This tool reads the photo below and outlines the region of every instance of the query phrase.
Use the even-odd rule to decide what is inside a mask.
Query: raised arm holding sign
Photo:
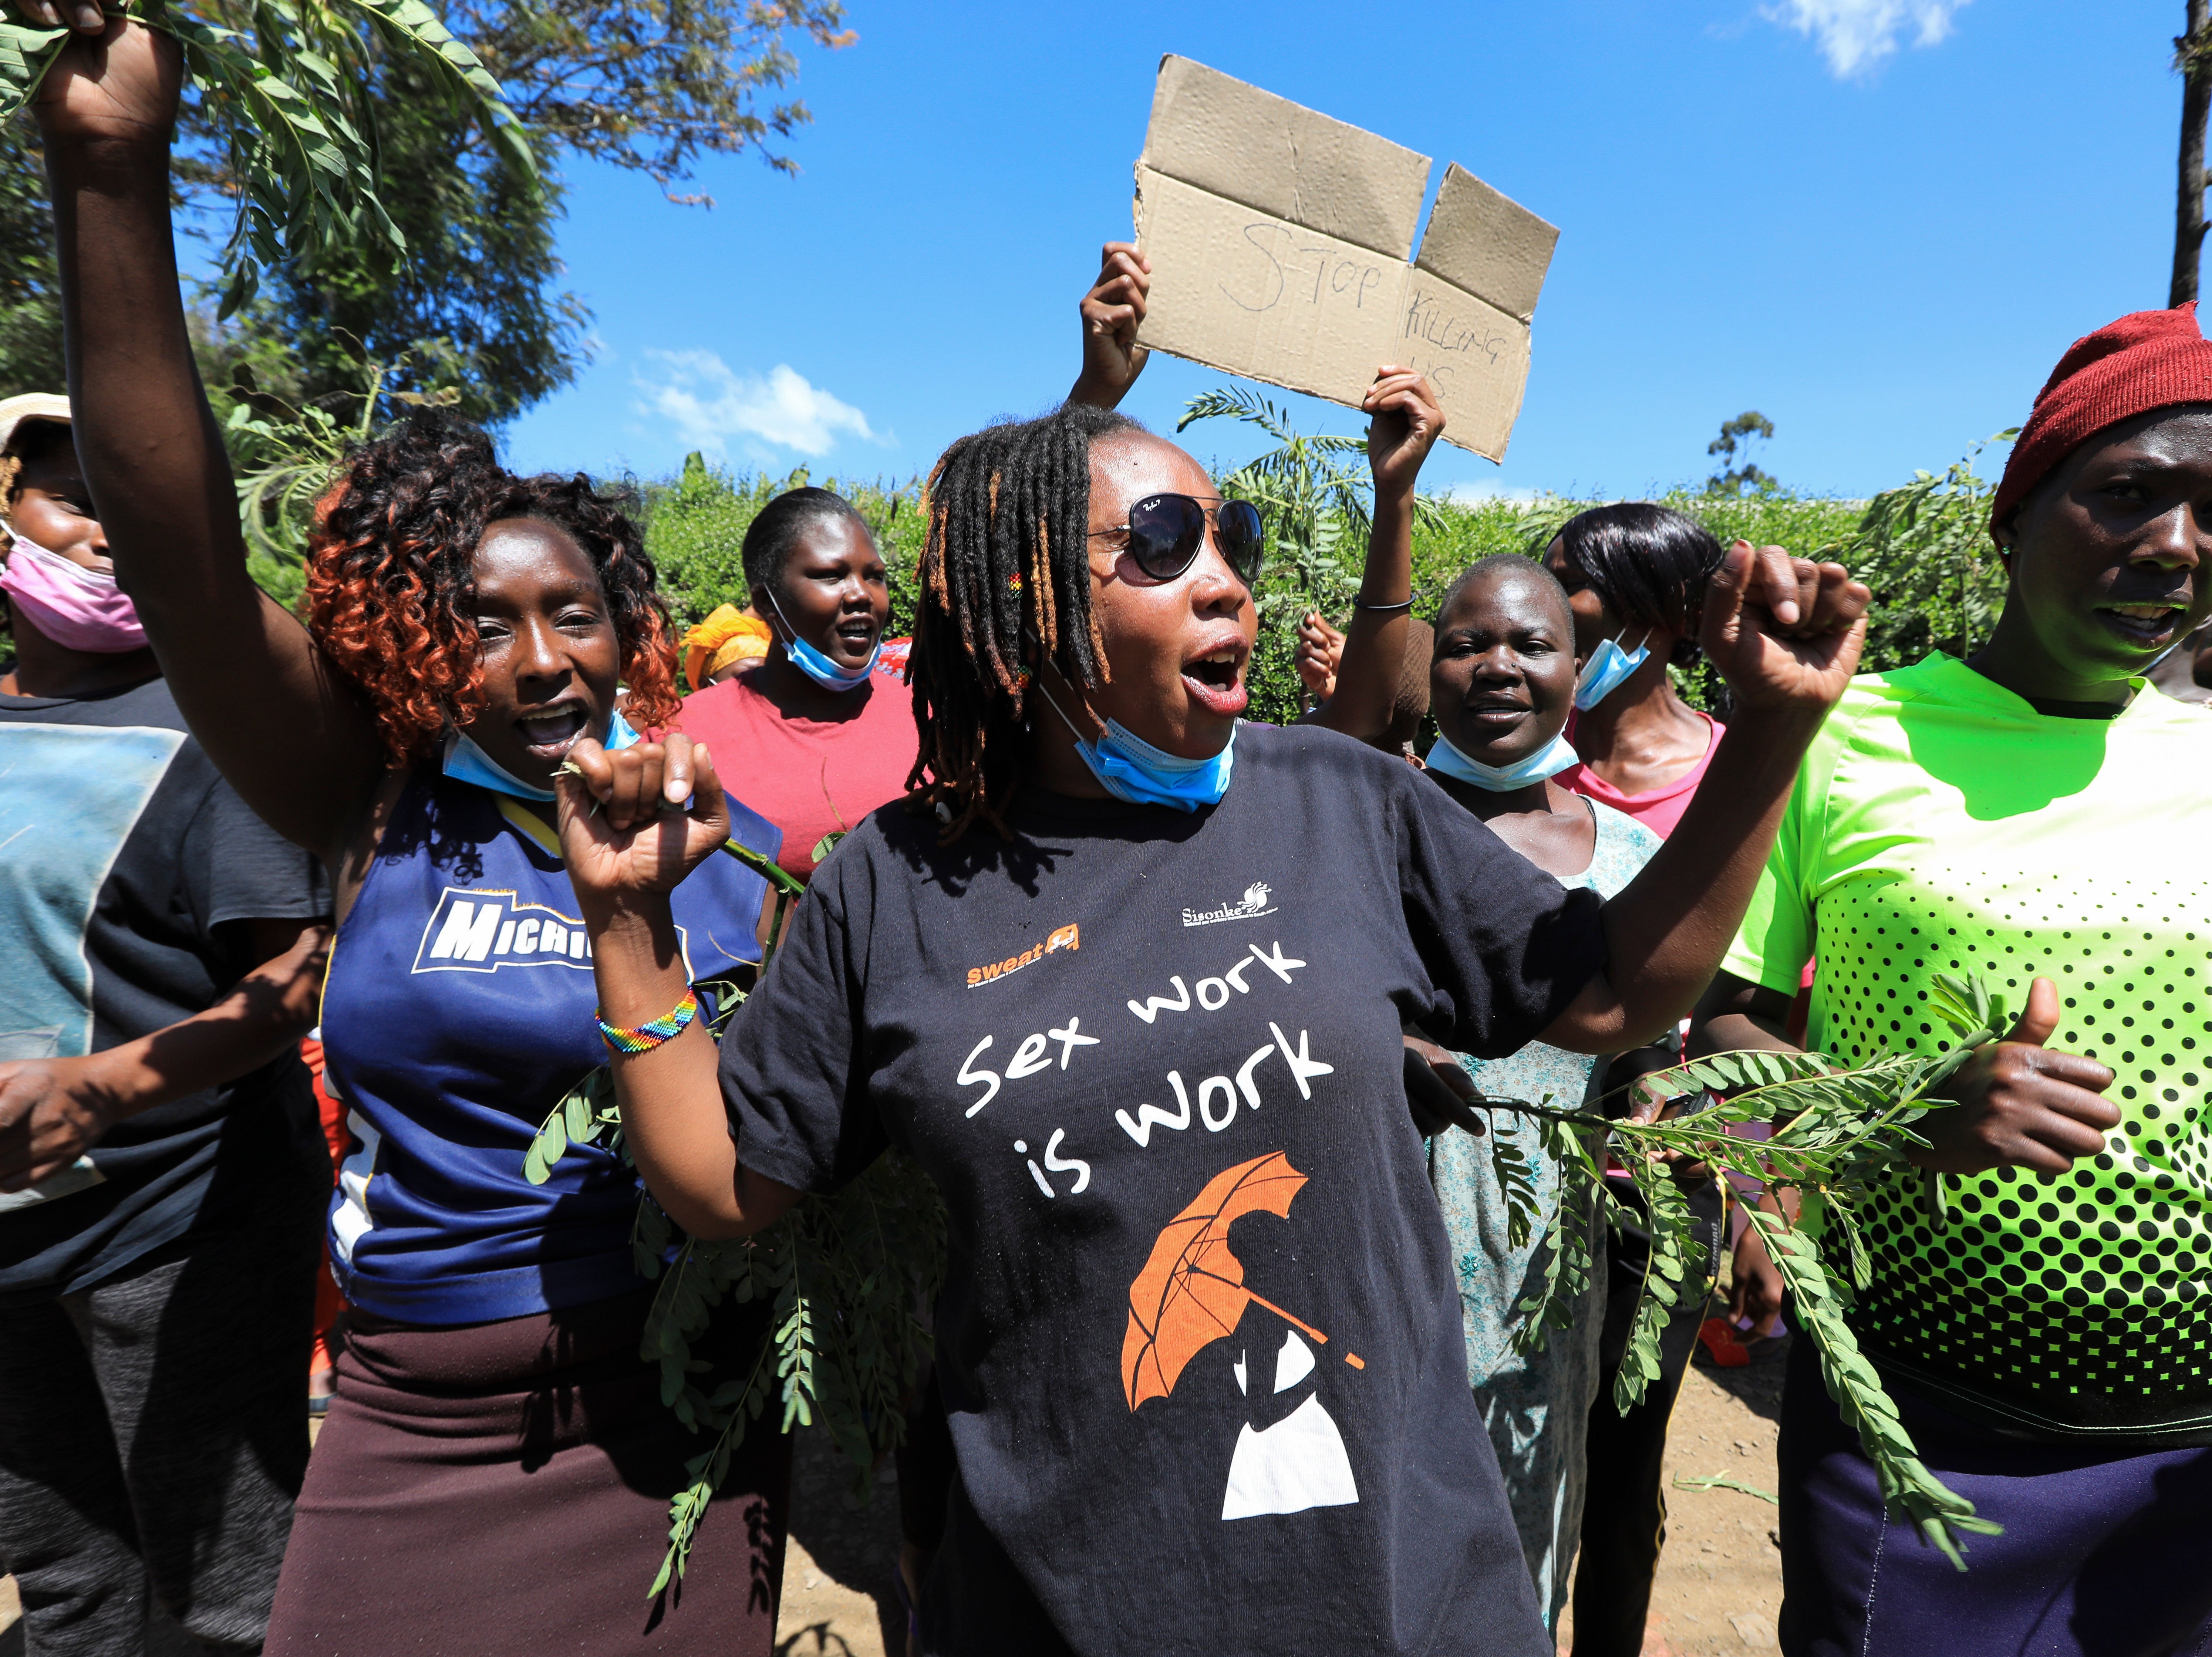
[[[1144,151],[1136,166],[1137,242],[1152,272],[1150,307],[1135,337],[1146,346],[1252,379],[1361,408],[1377,362],[1396,363],[1432,382],[1452,422],[1445,440],[1501,460],[1521,402],[1529,362],[1530,320],[1559,232],[1454,163],[1449,168],[1416,258],[1413,247],[1431,159],[1172,54],[1163,59]]]

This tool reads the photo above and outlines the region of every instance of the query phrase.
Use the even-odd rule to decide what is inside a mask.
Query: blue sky
[[[1500,0],[1452,4],[998,4],[851,0],[858,44],[832,53],[804,48],[799,88],[817,118],[792,142],[797,179],[739,158],[704,170],[712,210],[669,205],[647,179],[578,167],[561,246],[570,285],[594,308],[597,356],[574,385],[516,421],[507,437],[514,464],[665,476],[695,446],[738,466],[872,477],[924,471],[947,440],[999,414],[1036,412],[1064,394],[1077,366],[1076,306],[1104,240],[1128,235],[1130,183],[1160,54],[1178,52],[1434,156],[1457,161],[1562,228],[1535,323],[1528,398],[1504,465],[1440,449],[1428,476],[1439,489],[1627,494],[1703,476],[1719,422],[1755,407],[1778,428],[1762,464],[1790,485],[1857,496],[1942,464],[2019,418],[2068,343],[2120,313],[2165,303],[2180,83],[2166,67],[2179,0]],[[1157,355],[1127,408],[1160,431],[1219,373]],[[1235,462],[1255,446],[1235,428],[1200,426],[1183,440],[1203,458]],[[1292,398],[1309,428],[1356,432],[1352,411]]]

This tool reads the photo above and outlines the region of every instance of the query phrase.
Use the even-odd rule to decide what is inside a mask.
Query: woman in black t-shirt
[[[748,1235],[897,1145],[916,1157],[945,1193],[951,1233],[936,1356],[958,1461],[951,1522],[921,1605],[923,1648],[937,1653],[1549,1650],[1465,1368],[1453,1269],[1401,1083],[1401,1025],[1483,1056],[1537,1040],[1598,1053],[1641,1042],[1686,1011],[1741,913],[1802,750],[1856,665],[1867,593],[1842,571],[1739,546],[1713,583],[1705,630],[1742,706],[1687,828],[1613,901],[1565,889],[1400,762],[1330,731],[1243,725],[1260,525],[1183,451],[1103,410],[1073,406],[956,442],[933,474],[913,675],[925,765],[906,804],[878,810],[821,866],[777,960],[720,1051],[690,1024],[667,892],[726,833],[714,758],[680,737],[608,756],[579,745],[582,780],[563,779],[563,842],[589,928],[630,1146],[653,1194],[695,1235]],[[1386,369],[1368,395],[1378,537],[1408,536],[1415,476],[1443,420],[1423,382]]]

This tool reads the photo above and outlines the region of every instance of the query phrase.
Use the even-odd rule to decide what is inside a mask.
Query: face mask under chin
[[[880,656],[883,646],[879,636],[866,661],[854,668],[845,668],[802,638],[782,611],[773,592],[769,594],[771,606],[791,636],[783,642],[787,659],[810,678],[824,688],[836,692],[849,692],[865,683]]]
[[[1492,792],[1511,792],[1551,777],[1579,763],[1579,756],[1561,732],[1533,754],[1505,766],[1492,766],[1473,759],[1441,735],[1424,762],[1429,768]]]
[[[525,781],[495,761],[482,746],[456,726],[447,732],[441,756],[441,768],[445,775],[518,798],[549,804],[557,797],[552,790]],[[611,713],[603,747],[611,751],[631,746],[641,739],[638,732],[629,725],[618,709]]]
[[[1217,805],[1225,795],[1233,776],[1237,721],[1221,752],[1209,759],[1190,760],[1170,755],[1142,740],[1111,718],[1104,721],[1104,733],[1096,740],[1085,739],[1055,699],[1039,684],[1036,689],[1070,731],[1079,756],[1110,795],[1128,803],[1162,805],[1194,812],[1201,805]]]

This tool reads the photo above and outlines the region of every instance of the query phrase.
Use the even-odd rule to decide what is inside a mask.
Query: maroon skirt
[[[684,1465],[710,1442],[683,1428],[659,1399],[659,1371],[637,1356],[649,1292],[543,1315],[458,1327],[422,1327],[356,1315],[337,1366],[337,1391],[307,1471],[264,1650],[273,1657],[397,1657],[397,1654],[511,1657],[710,1653],[741,1657],[772,1652],[784,1548],[791,1444],[769,1416],[752,1423],[697,1534],[683,1581],[656,1599],[646,1597],[666,1548],[670,1501],[689,1481]],[[749,1350],[766,1326],[767,1306],[723,1310],[729,1348]]]

